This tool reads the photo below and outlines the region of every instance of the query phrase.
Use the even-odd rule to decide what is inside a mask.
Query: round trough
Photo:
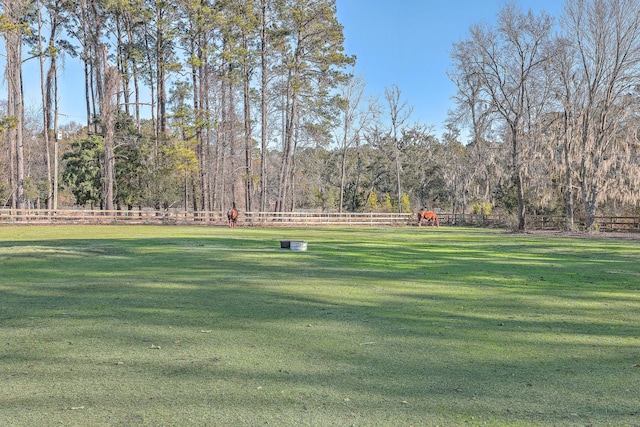
[[[306,251],[307,249],[307,242],[300,240],[280,240],[280,248],[283,249],[290,249],[293,251]]]
[[[307,249],[307,242],[303,241],[290,241],[290,250],[295,251],[306,251]]]
[[[283,249],[289,249],[293,251],[306,251],[307,249],[307,242],[303,241],[297,241],[281,240],[280,243],[280,247]]]
[[[307,249],[307,242],[301,241],[291,241],[290,244],[290,249],[294,251],[306,251]]]

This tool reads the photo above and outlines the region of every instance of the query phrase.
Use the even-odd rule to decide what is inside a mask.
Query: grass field
[[[458,228],[222,228],[162,226],[0,226],[0,425],[7,426],[457,426],[461,425],[550,426],[640,426],[640,241],[510,234],[502,231]],[[307,240],[306,253],[280,249],[279,239]]]

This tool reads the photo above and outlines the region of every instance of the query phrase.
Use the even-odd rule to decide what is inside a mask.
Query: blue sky
[[[367,82],[367,95],[378,97],[383,104],[385,88],[397,85],[403,98],[414,110],[410,120],[434,127],[436,135],[440,135],[455,89],[446,74],[450,66],[450,53],[453,43],[465,39],[472,24],[480,22],[493,23],[501,7],[505,5],[505,0],[336,0],[338,18],[344,27],[346,53],[356,55],[357,61],[355,72]],[[62,123],[73,121],[85,124],[84,86],[81,68],[77,59],[66,58],[66,64],[59,77],[59,94],[61,118]],[[25,62],[25,91],[27,108],[38,110],[40,103],[40,86],[37,60]],[[564,0],[517,0],[517,4],[524,10],[532,9],[535,13],[544,10],[556,17],[560,15]],[[3,77],[0,83],[0,99],[6,99],[6,85]],[[0,69],[4,68],[4,58],[0,55]],[[4,44],[0,49],[4,55]]]
[[[338,18],[344,27],[346,53],[356,55],[357,61],[355,72],[367,82],[366,94],[377,97],[384,104],[384,89],[396,85],[400,90],[402,99],[414,109],[411,120],[435,127],[435,133],[439,136],[456,89],[447,76],[447,71],[450,67],[450,53],[453,44],[468,37],[469,27],[478,22],[493,23],[500,9],[507,3],[503,0],[336,0]],[[564,0],[520,0],[515,2],[523,10],[531,10],[537,13],[544,10],[556,18],[560,16]]]

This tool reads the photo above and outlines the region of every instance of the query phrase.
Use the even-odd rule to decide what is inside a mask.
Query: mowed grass
[[[458,228],[242,228],[158,226],[0,226],[0,425],[23,426],[265,426],[431,426],[486,425],[531,426],[640,425],[640,240],[593,239],[511,234],[502,231]],[[279,239],[307,240],[306,253],[280,249]]]

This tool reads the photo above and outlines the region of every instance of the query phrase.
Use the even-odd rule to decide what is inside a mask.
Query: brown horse
[[[436,227],[439,227],[439,220],[435,212],[431,211],[421,211],[417,213],[418,221],[418,226],[421,226],[422,220],[426,221],[426,227],[427,225],[428,227],[431,222],[432,227],[435,224]]]
[[[227,214],[229,227],[231,228],[235,228],[236,226],[238,215],[238,210],[234,207],[228,210]]]

